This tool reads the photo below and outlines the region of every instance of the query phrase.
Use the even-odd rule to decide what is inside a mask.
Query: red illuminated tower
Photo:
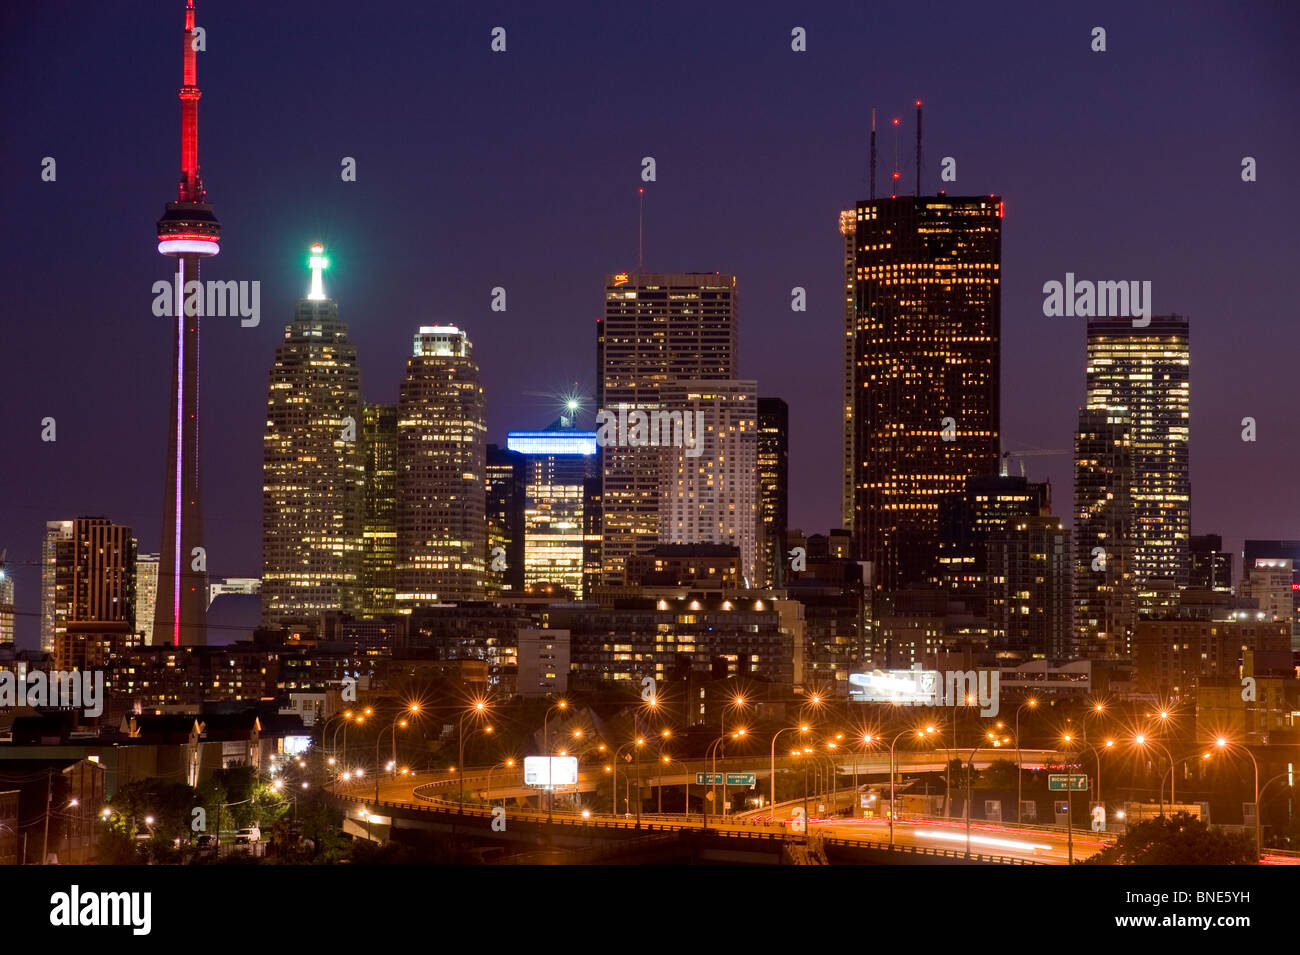
[[[168,431],[167,483],[164,496],[164,515],[153,639],[154,644],[205,645],[206,573],[206,556],[200,561],[196,548],[204,547],[200,484],[199,383],[200,315],[185,315],[185,284],[199,280],[199,259],[218,254],[220,225],[206,199],[198,164],[198,102],[202,93],[197,84],[194,2],[187,0],[182,41],[183,84],[178,93],[181,101],[181,174],[177,201],[167,203],[163,217],[158,222],[158,252],[175,260],[173,319],[175,323]]]

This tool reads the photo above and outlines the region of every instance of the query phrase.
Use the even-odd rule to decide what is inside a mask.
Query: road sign
[[[756,786],[756,773],[696,773],[696,785]]]
[[[1048,779],[1048,791],[1085,791],[1089,788],[1087,774],[1049,774]]]

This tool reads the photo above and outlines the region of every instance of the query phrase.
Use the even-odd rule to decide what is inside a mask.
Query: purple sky
[[[647,185],[646,266],[660,271],[732,271],[739,276],[742,374],[791,405],[791,524],[815,531],[838,523],[841,337],[839,209],[864,197],[869,109],[901,118],[901,191],[912,192],[913,99],[925,101],[925,190],[936,190],[941,156],[958,160],[954,193],[1004,196],[1002,426],[1009,448],[1068,449],[1083,387],[1084,320],[1043,317],[1041,285],[1072,270],[1079,278],[1151,280],[1156,310],[1191,316],[1193,533],[1219,532],[1235,548],[1244,537],[1300,537],[1292,486],[1300,461],[1294,438],[1296,190],[1297,11],[1293,3],[1185,3],[1144,10],[1131,3],[1087,3],[1068,13],[1043,2],[964,4],[652,4],[614,11],[601,4],[301,4],[200,0],[201,161],[205,184],[224,229],[222,252],[203,277],[262,282],[262,324],[206,321],[202,379],[208,562],[213,575],[260,574],[261,445],[268,362],[295,300],[307,291],[306,246],[320,239],[330,248],[328,287],[358,344],[367,399],[394,402],[416,325],[452,321],[469,330],[486,384],[491,439],[552,421],[557,408],[543,395],[594,384],[594,330],[605,273],[636,265],[636,191],[643,155],[657,158],[658,181]],[[158,550],[171,326],[151,314],[152,282],[169,276],[152,231],[179,173],[179,0],[126,6],[52,1],[0,12],[0,87],[5,105],[0,187],[0,371],[5,407],[0,434],[0,545],[16,563],[19,611],[39,611],[39,542],[45,520],[101,513],[133,526],[144,551]],[[1070,457],[1029,458],[1029,476],[1052,478],[1058,513],[1069,514]],[[893,131],[881,133],[881,186],[894,162]],[[808,314],[790,313],[790,287],[808,288]],[[341,157],[357,158],[358,182],[340,181]],[[1241,182],[1241,157],[1258,159],[1258,182]],[[508,312],[489,310],[492,287],[508,289]],[[1244,415],[1258,419],[1258,442],[1239,440]],[[58,442],[40,442],[40,420],[56,417]],[[808,52],[790,51],[792,27],[807,28]],[[37,619],[21,616],[20,643],[36,641]],[[508,52],[490,52],[490,31],[505,26]],[[1107,53],[1089,50],[1093,26],[1107,29]],[[43,156],[57,159],[57,182],[40,181]]]

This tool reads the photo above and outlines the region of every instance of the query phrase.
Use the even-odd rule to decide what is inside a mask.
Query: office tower
[[[570,634],[566,630],[524,628],[517,630],[517,695],[527,699],[534,699],[567,692],[570,667]]]
[[[784,586],[786,567],[784,545],[788,522],[789,480],[789,415],[787,403],[778,398],[758,398],[758,468],[760,503],[760,549],[762,565],[758,583],[764,587],[777,588]]]
[[[594,473],[597,449],[595,432],[561,428],[559,420],[545,431],[508,433],[507,449],[523,456],[525,480],[524,540],[524,588],[526,592],[543,593],[567,592],[580,601],[584,595],[584,523],[585,483]]]
[[[322,272],[327,264],[321,246],[315,245],[309,262],[313,277],[307,297],[299,301],[270,368],[264,452],[262,615],[265,627],[314,624],[322,613],[333,610],[358,612],[363,558],[363,520],[366,463],[360,378],[355,346],[349,342],[346,324],[339,320],[339,304],[324,295]]]
[[[199,356],[201,315],[187,315],[185,284],[200,280],[200,260],[219,253],[220,225],[206,199],[198,158],[198,102],[202,94],[197,83],[197,56],[194,47],[195,13],[193,0],[187,0],[182,46],[181,129],[181,171],[177,201],[167,203],[164,214],[157,224],[158,252],[176,261],[172,283],[174,332],[171,383],[167,423],[168,449],[158,597],[155,610],[153,644],[202,645],[206,643],[205,620],[206,572],[194,568],[204,546],[200,479]]]
[[[42,547],[42,577],[41,650],[52,654],[58,634],[66,632],[66,615],[70,600],[72,549],[74,521],[70,520],[47,521]]]
[[[1294,631],[1296,619],[1293,592],[1294,562],[1288,558],[1257,558],[1249,568],[1241,586],[1241,595],[1255,600],[1265,620],[1285,621]]]
[[[842,458],[841,527],[854,528],[855,522],[856,430],[854,426],[856,353],[854,348],[856,335],[857,209],[847,209],[840,212],[839,229],[843,240],[844,310],[843,411],[844,420]]]
[[[736,373],[737,309],[735,276],[718,273],[679,274],[621,273],[605,278],[605,314],[597,324],[597,409],[618,414],[620,407],[648,413],[660,407],[660,386],[672,380],[733,379]],[[657,448],[623,445],[601,447],[602,578],[605,583],[621,585],[627,557],[650,551],[658,541],[660,458]]]
[[[1221,535],[1210,534],[1189,537],[1189,587],[1195,589],[1228,592],[1233,591],[1233,562],[1231,552],[1223,550]]]
[[[4,552],[0,551],[0,644],[15,643],[15,582],[11,571],[4,559]]]
[[[603,478],[600,472],[599,462],[600,458],[598,451],[595,476],[587,479],[584,483],[584,593],[589,598],[602,581],[601,573],[603,550],[603,501],[602,492]]]
[[[400,613],[428,603],[482,599],[485,595],[485,572],[487,550],[485,508],[485,406],[478,366],[471,357],[472,345],[465,332],[454,326],[423,326],[418,329],[406,376],[401,385],[398,412],[397,505],[397,605]]]
[[[1006,530],[1009,521],[1050,514],[1050,484],[1027,481],[1026,477],[1005,475],[982,475],[969,477],[963,490],[942,497],[938,507],[939,537],[936,558],[935,582],[951,599],[960,600],[972,614],[983,617],[990,613],[988,605],[988,542],[992,534]]]
[[[1131,417],[1133,541],[1132,570],[1140,590],[1152,589],[1156,580],[1170,581],[1174,587],[1185,587],[1189,581],[1190,487],[1188,456],[1189,426],[1189,320],[1178,315],[1152,316],[1147,327],[1135,327],[1129,318],[1090,319],[1087,331],[1087,409],[1127,408]]]
[[[1001,652],[1010,652],[1024,659],[1066,660],[1070,657],[1072,646],[1072,566],[1074,558],[1070,544],[1070,533],[1056,516],[1032,516],[1008,520],[1005,527],[990,534],[988,541],[988,609],[994,631],[992,647]]]
[[[1126,408],[1080,409],[1075,449],[1074,527],[1075,657],[1118,658],[1127,657],[1136,613],[1132,549],[1134,460],[1131,445],[1132,420]]]
[[[135,603],[135,620],[133,632],[142,637],[145,644],[152,640],[155,605],[157,598],[160,554],[137,554],[136,562]]]
[[[742,587],[760,587],[758,436],[757,382],[738,380],[678,381],[664,383],[660,389],[661,406],[673,415],[680,410],[684,422],[693,418],[693,424],[684,427],[681,446],[659,447],[661,458],[658,540],[661,544],[718,544],[736,547],[740,551]]]
[[[486,506],[488,561],[486,582],[488,596],[494,596],[503,592],[520,593],[524,590],[526,483],[526,463],[523,455],[490,443],[486,451]],[[499,563],[502,559],[505,564],[503,569]]]
[[[103,643],[107,641],[120,648],[130,642],[135,613],[135,541],[129,528],[102,517],[84,518],[47,524],[47,545],[43,591],[52,594],[51,614],[53,622],[50,652],[54,654],[55,670],[73,670],[104,663]]]
[[[932,572],[938,538],[938,502],[945,495],[960,491],[968,477],[999,472],[1000,254],[1001,203],[997,197],[934,197],[869,200],[857,203],[854,238],[854,335],[846,338],[853,370],[853,411],[846,415],[854,457],[854,538],[859,558],[873,562],[877,589],[892,592],[927,582]]]
[[[361,605],[362,612],[366,617],[394,613],[396,609],[396,504],[397,406],[367,404],[363,409],[363,435],[365,451],[365,476]]]

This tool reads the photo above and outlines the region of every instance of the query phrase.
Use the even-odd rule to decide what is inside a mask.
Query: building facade
[[[328,610],[358,611],[360,605],[363,549],[363,518],[366,462],[360,377],[356,348],[348,339],[347,325],[340,321],[338,303],[325,297],[319,273],[324,266],[319,247],[314,247],[312,288],[307,297],[299,301],[270,368],[264,446],[262,615],[265,626],[301,625],[313,622]]]
[[[430,603],[483,599],[486,593],[486,564],[487,552],[485,472],[486,440],[485,402],[478,366],[471,356],[472,345],[466,333],[454,325],[420,327],[401,389],[398,410],[397,501],[397,607],[400,613]]]
[[[504,593],[521,593],[524,589],[525,520],[526,494],[526,470],[524,456],[490,443],[486,451],[486,509],[488,550],[487,589],[489,597]]]
[[[616,413],[620,407],[649,413],[660,408],[662,385],[675,380],[735,379],[737,368],[737,301],[735,276],[718,273],[655,274],[648,273],[620,273],[606,276],[604,315],[597,325],[597,409]],[[601,576],[604,583],[620,584],[628,557],[649,552],[658,541],[661,468],[658,448],[615,444],[600,447],[601,489]]]
[[[1074,587],[1075,591],[1074,656],[1092,659],[1127,657],[1136,613],[1136,589],[1132,560],[1132,536],[1133,517],[1131,495],[1134,467],[1131,443],[1132,421],[1126,408],[1080,410],[1075,446],[1074,532],[1075,546]]]
[[[662,407],[695,417],[695,447],[660,447],[661,458],[658,539],[660,544],[720,544],[739,548],[743,587],[761,587],[759,500],[757,382],[734,380],[691,381],[679,380],[664,384],[660,390]]]
[[[872,200],[857,203],[854,236],[854,334],[846,337],[853,374],[853,411],[845,418],[854,435],[843,443],[853,451],[854,541],[860,549],[857,557],[874,563],[876,587],[890,592],[926,582],[932,572],[938,536],[938,500],[961,490],[969,476],[998,474],[1000,438],[1000,301],[1001,203],[997,196],[963,197],[934,196]]]
[[[136,563],[135,541],[128,526],[116,524],[104,517],[82,517],[69,522],[49,522],[47,528],[59,525],[52,554],[44,567],[43,592],[53,594],[50,615],[53,622],[50,650],[57,670],[72,670],[103,664],[102,646],[113,650],[134,642]],[[64,524],[71,525],[66,536],[62,533]]]
[[[1132,570],[1140,590],[1151,588],[1153,580],[1168,580],[1178,588],[1189,583],[1190,496],[1189,447],[1190,396],[1189,365],[1189,322],[1184,316],[1152,316],[1148,326],[1136,327],[1130,318],[1090,319],[1087,331],[1087,385],[1086,408],[1093,410],[1121,407],[1129,409],[1134,477],[1130,493],[1132,508]]]
[[[1069,658],[1072,650],[1072,572],[1074,557],[1071,547],[1071,533],[1056,516],[1035,516],[1009,520],[1005,527],[991,534],[988,540],[988,612],[994,629],[993,648],[1027,658],[1040,658],[1059,662]]]
[[[786,571],[784,543],[789,521],[789,409],[785,401],[775,397],[758,399],[758,440],[757,463],[759,486],[759,536],[760,570],[756,584],[761,587],[776,588],[784,586]]]
[[[524,546],[523,550],[524,592],[566,594],[579,601],[584,596],[584,512],[585,482],[596,473],[597,449],[595,432],[553,427],[549,430],[530,432],[509,432],[506,448],[523,456],[524,482]]]
[[[365,475],[361,611],[367,617],[390,614],[396,611],[396,536],[397,407],[388,405],[366,404],[363,410],[363,432],[365,452]]]

